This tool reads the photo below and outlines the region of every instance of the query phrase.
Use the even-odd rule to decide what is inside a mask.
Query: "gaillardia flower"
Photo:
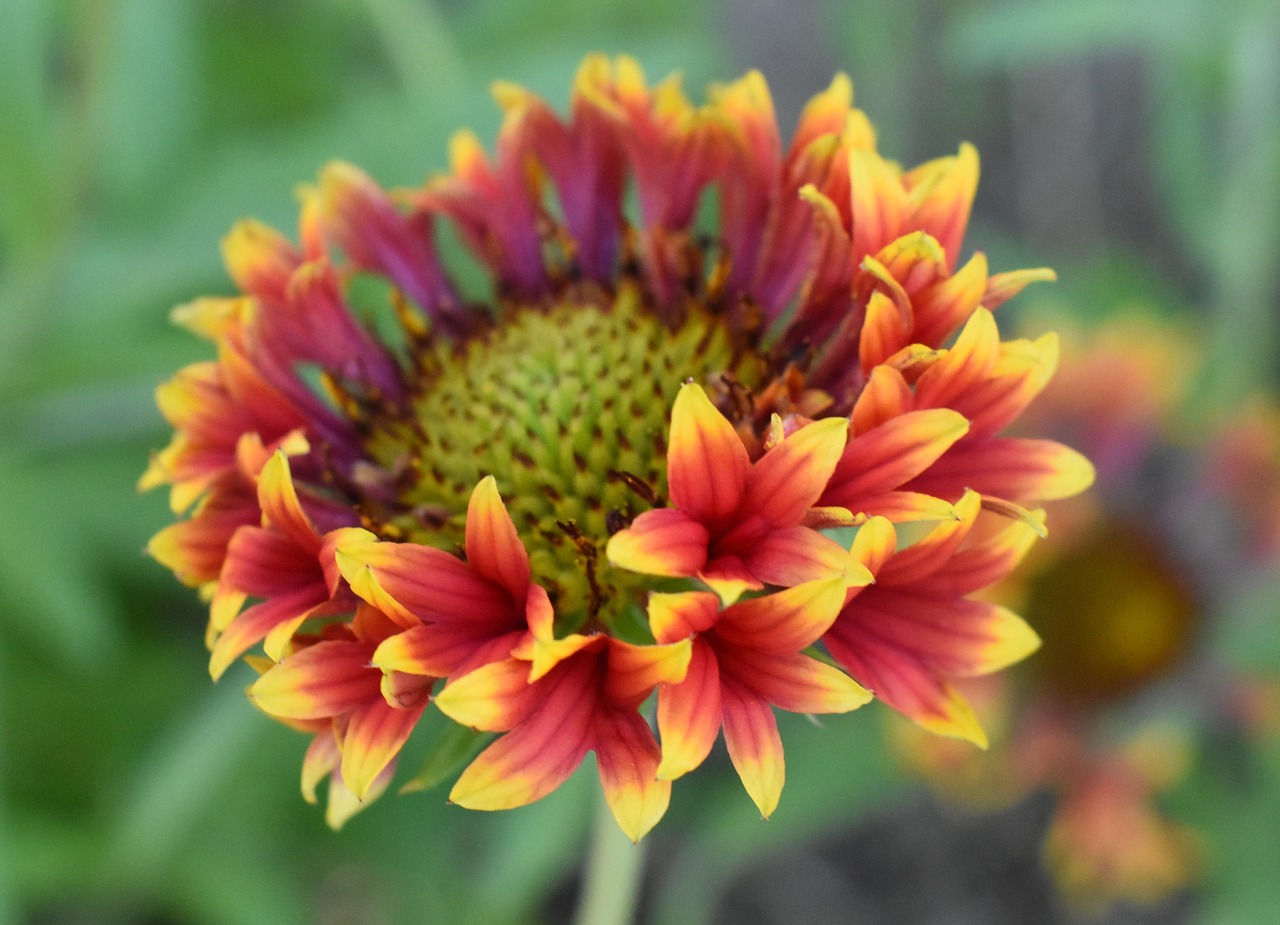
[[[249,694],[264,711],[316,735],[303,772],[306,794],[331,771],[331,822],[379,792],[417,720],[429,705],[492,740],[455,782],[451,801],[478,809],[514,808],[550,793],[593,751],[606,798],[624,832],[638,840],[665,812],[672,781],[700,765],[720,735],[762,815],[777,806],[785,769],[773,711],[849,712],[876,695],[932,730],[982,741],[947,679],[995,670],[1035,648],[1035,637],[1013,613],[966,599],[1014,566],[1042,501],[1077,494],[1093,479],[1090,463],[1060,443],[1002,434],[1054,372],[1055,339],[1002,341],[991,310],[1049,270],[989,274],[981,252],[960,260],[979,167],[972,147],[907,171],[884,159],[843,75],[808,104],[784,147],[763,77],[753,72],[693,105],[673,77],[651,87],[634,61],[590,56],[579,69],[566,118],[518,86],[494,88],[505,116],[492,157],[469,132],[453,138],[450,170],[417,188],[387,192],[353,166],[331,163],[304,191],[297,241],[254,221],[237,224],[223,244],[238,297],[200,299],[175,311],[176,320],[215,344],[217,358],[186,368],[159,389],[159,406],[177,433],[142,477],[142,488],[168,484],[179,521],[152,540],[151,554],[211,597],[210,642],[214,677],[243,655],[262,673]],[[463,290],[456,268],[468,259],[482,268],[488,288]]]

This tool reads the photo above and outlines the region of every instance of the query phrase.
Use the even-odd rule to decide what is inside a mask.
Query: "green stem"
[[[643,872],[646,852],[643,843],[633,844],[620,830],[603,798],[599,798],[592,829],[590,849],[585,868],[583,885],[574,925],[633,925]]]

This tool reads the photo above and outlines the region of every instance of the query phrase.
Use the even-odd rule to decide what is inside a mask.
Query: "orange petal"
[[[812,644],[831,626],[844,603],[846,586],[842,578],[810,582],[774,593],[740,602],[724,611],[714,630],[716,636],[731,646],[776,653],[794,653]]]
[[[954,507],[950,502],[921,492],[890,491],[867,495],[854,504],[861,518],[866,518],[878,516],[894,523],[949,520],[957,519]]]
[[[855,405],[851,418],[854,434],[862,434],[915,408],[915,398],[907,381],[899,370],[886,366],[877,366],[871,372],[867,382]]]
[[[859,263],[866,255],[876,253],[885,245],[899,237],[907,215],[907,198],[899,173],[874,150],[852,149],[849,154],[849,165],[852,213],[852,259]]]
[[[721,692],[717,659],[709,644],[701,640],[694,640],[689,665],[683,680],[679,683],[661,686],[658,691],[657,720],[662,742],[662,762],[655,773],[660,779],[673,780],[701,765],[713,746],[721,724]]]
[[[872,579],[870,573],[839,544],[828,537],[806,527],[797,526],[770,530],[753,543],[746,560],[747,567],[754,576],[766,584],[789,587],[821,579],[843,578],[848,586],[868,584]]]
[[[608,649],[603,696],[613,706],[637,709],[659,684],[679,683],[684,677],[690,661],[692,640],[684,639],[670,643],[651,645],[636,645],[611,639]]]
[[[683,511],[675,508],[659,508],[641,513],[629,527],[614,535],[607,544],[606,555],[612,565],[644,574],[683,577],[693,576],[706,564],[709,535],[706,528]]]
[[[1040,533],[1034,525],[1021,520],[1012,520],[999,530],[977,543],[970,541],[946,562],[944,566],[916,586],[921,592],[935,597],[963,597],[994,584],[1007,576],[1025,556]]]
[[[422,621],[464,621],[506,626],[523,621],[525,590],[521,591],[518,608],[504,587],[485,579],[466,563],[441,550],[416,544],[374,541],[363,544],[350,544],[336,550],[335,556],[339,569],[355,593],[407,627]]]
[[[968,319],[980,304],[988,276],[988,263],[984,254],[977,252],[956,273],[913,295],[913,304],[917,320],[915,338],[920,343],[937,346],[945,342],[953,332]],[[947,251],[948,260],[954,265],[954,253]]]
[[[308,586],[320,586],[324,584],[318,559],[298,547],[290,538],[272,530],[258,527],[246,526],[236,531],[228,547],[221,575],[221,587],[257,597],[268,597],[297,591]]]
[[[988,280],[982,302],[987,308],[993,309],[1017,294],[1029,284],[1035,282],[1056,281],[1057,275],[1051,268],[1038,268],[1013,271],[992,275]]]
[[[304,800],[313,805],[317,802],[316,790],[319,783],[338,767],[341,757],[331,726],[326,726],[323,732],[318,733],[311,742],[304,757],[301,778],[301,789]]]
[[[661,753],[648,725],[638,713],[625,710],[605,710],[600,713],[594,725],[593,736],[599,774],[606,801],[619,827],[634,842],[638,842],[664,815],[669,803],[671,788],[670,781],[658,779],[657,772]]]
[[[799,524],[807,510],[816,504],[840,458],[848,435],[848,422],[842,418],[827,418],[802,427],[767,452],[751,469],[745,491],[744,510],[771,525],[788,526]]]
[[[827,89],[811,98],[804,106],[791,142],[791,156],[802,150],[820,135],[838,134],[842,131],[853,100],[853,84],[845,73],[837,73]]]
[[[527,552],[499,495],[495,478],[487,475],[474,489],[468,507],[465,532],[467,562],[483,576],[506,587],[514,601],[522,600],[527,593],[530,577],[529,562]]]
[[[370,702],[354,712],[350,718],[342,744],[341,772],[344,783],[360,800],[365,800],[376,780],[397,755],[417,723],[426,704],[425,698],[420,705],[410,709],[397,709],[380,699]]]
[[[1076,451],[1054,441],[1022,438],[995,438],[960,446],[912,485],[922,490],[944,494],[958,485],[968,486],[981,493],[1022,505],[1074,496],[1091,485],[1096,473],[1091,462]]]
[[[223,258],[230,276],[242,291],[278,300],[282,299],[291,274],[301,261],[301,254],[280,232],[256,220],[243,220],[236,223],[222,242]]]
[[[524,638],[513,650],[512,654],[521,659],[532,662],[529,678],[530,683],[537,681],[566,659],[585,649],[593,647],[597,648],[605,644],[605,637],[599,633],[581,634],[574,633],[562,638],[556,638],[555,633],[553,609],[546,591],[538,585],[530,585],[526,613],[529,627],[529,631]]]
[[[797,713],[818,714],[849,712],[864,705],[872,699],[872,694],[838,668],[799,653],[775,653],[734,647],[721,654],[720,665],[723,675],[736,681],[740,687],[751,690],[764,700],[782,709]]]
[[[285,533],[301,549],[313,556],[318,554],[321,544],[320,536],[303,510],[291,477],[288,459],[283,451],[277,451],[265,464],[258,478],[258,497],[265,519],[273,526]]]
[[[436,696],[434,702],[441,712],[460,724],[484,731],[506,731],[521,723],[538,704],[537,695],[539,688],[529,683],[529,662],[514,658],[488,664],[450,681]]]
[[[385,792],[390,783],[394,767],[394,762],[386,767],[370,785],[363,799],[358,798],[346,785],[340,772],[335,772],[330,778],[325,816],[326,824],[334,831],[340,830],[349,820],[370,805]]]
[[[858,529],[851,547],[851,554],[854,559],[862,563],[874,575],[878,575],[888,561],[894,556],[897,546],[897,535],[893,525],[884,517],[874,517]]]
[[[733,555],[719,555],[696,575],[697,579],[711,589],[725,606],[731,604],[747,591],[763,589],[764,585],[740,557]],[[752,543],[757,541],[753,538]]]
[[[859,433],[847,445],[822,498],[824,504],[844,505],[855,511],[861,510],[856,499],[897,488],[929,467],[969,429],[968,421],[961,414],[949,409],[940,408],[905,413],[869,430]]]
[[[689,638],[710,628],[717,620],[719,613],[719,600],[715,594],[694,591],[674,593],[651,593],[648,602],[648,613],[650,628],[658,643],[667,643]]]
[[[885,647],[868,637],[856,638],[846,632],[842,620],[823,641],[833,657],[882,701],[929,731],[939,735],[967,740],[983,748],[987,748],[987,737],[968,702],[944,677],[925,668],[896,649]]]
[[[1039,647],[1039,638],[1020,617],[1003,607],[981,601],[927,597],[910,591],[878,588],[863,595],[847,608],[833,634],[854,647],[867,640],[867,650],[894,662],[908,662],[930,673],[952,677],[967,677],[993,673],[1024,658]]]
[[[379,644],[372,658],[373,664],[385,672],[399,672],[428,677],[450,677],[464,674],[485,664],[506,659],[514,646],[524,634],[514,631],[494,636],[484,630],[461,623],[414,627],[390,636]]]
[[[278,625],[304,618],[315,608],[327,602],[327,593],[315,588],[304,588],[298,591],[269,599],[253,605],[232,619],[218,637],[212,648],[209,669],[212,678],[216,681],[236,659],[262,640]]]
[[[515,808],[542,798],[554,790],[578,767],[590,746],[591,720],[597,707],[595,693],[590,686],[591,679],[582,672],[569,672],[527,687],[537,692],[539,708],[515,728],[484,750],[461,775],[450,793],[450,801],[469,809],[494,810]]]
[[[700,386],[687,382],[678,393],[672,409],[668,455],[668,487],[673,504],[694,520],[702,523],[713,522],[734,513],[741,502],[750,464],[746,448],[732,425],[707,397]]]
[[[964,400],[967,394],[992,377],[1000,355],[999,333],[994,318],[987,309],[977,309],[961,331],[954,346],[922,373],[916,383],[916,401],[918,407],[927,408],[951,407]]]
[[[248,693],[258,707],[270,715],[294,719],[316,719],[337,716],[382,698],[380,690],[381,672],[370,667],[371,648],[367,644],[336,640],[318,642],[296,652],[258,678]]]
[[[975,146],[963,142],[956,156],[929,161],[911,170],[904,178],[914,223],[939,241],[947,257],[947,270],[953,269],[962,244],[979,178],[979,160]]]
[[[723,726],[727,749],[731,760],[746,790],[764,818],[768,818],[777,807],[785,779],[785,768],[783,750],[774,715],[769,705],[749,692],[730,686],[722,689]]]
[[[859,335],[859,360],[864,371],[876,368],[903,346],[912,331],[909,319],[904,319],[902,310],[882,289],[875,289],[868,297],[864,322]]]
[[[969,491],[954,504],[956,519],[941,521],[916,542],[897,552],[876,574],[877,582],[882,585],[909,588],[945,566],[972,529],[981,508],[981,497],[975,492]]]

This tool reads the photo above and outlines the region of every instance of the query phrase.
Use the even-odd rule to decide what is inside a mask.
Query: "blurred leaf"
[[[488,898],[487,908],[479,907],[466,920],[477,925],[529,921],[536,903],[545,898],[562,874],[577,867],[585,844],[600,785],[593,758],[588,758],[580,769],[554,793],[540,801],[519,809],[488,815],[467,825],[484,850],[475,860],[460,901],[466,903],[466,895]]]
[[[449,24],[441,14],[433,0],[363,0],[363,5],[390,59],[394,63],[402,91],[419,106],[426,107],[436,98],[453,98],[460,92],[468,78],[466,64],[456,44]]]
[[[198,60],[192,4],[167,0],[122,0],[108,7],[113,15],[92,38],[96,41],[95,60],[99,67],[95,133],[97,140],[95,166],[108,193],[128,201],[166,199],[164,179],[173,175],[195,124],[195,65]]]
[[[76,523],[76,513],[49,502],[58,496],[42,472],[35,470],[29,460],[0,456],[0,481],[6,502],[6,522],[0,530],[0,599],[5,633],[24,637],[50,661],[77,671],[94,672],[116,657],[123,642],[117,619],[95,576],[84,565],[89,553],[83,533],[69,526]]]
[[[1250,781],[1244,784],[1207,773],[1202,767],[1190,786],[1191,798],[1183,803],[1180,814],[1206,835],[1207,882],[1201,898],[1198,920],[1207,923],[1246,923],[1270,921],[1280,903],[1280,883],[1274,875],[1280,856],[1277,852],[1275,822],[1280,816],[1280,743],[1273,742],[1251,753],[1256,763]]]
[[[1054,58],[1123,45],[1163,54],[1198,47],[1213,40],[1224,17],[1217,7],[1194,0],[1078,0],[984,3],[956,17],[951,27],[944,32],[948,58],[969,69],[1034,65]]]
[[[425,715],[416,734],[428,737],[432,743],[418,773],[400,787],[400,794],[431,790],[459,771],[493,738],[492,734],[481,732],[448,720],[437,724],[430,721],[432,717]],[[437,729],[426,728],[433,725],[444,727]]]
[[[172,867],[201,817],[210,814],[222,794],[228,772],[264,729],[260,717],[246,707],[244,694],[231,682],[210,693],[203,702],[179,713],[148,759],[139,762],[140,774],[121,799],[106,855],[108,880],[124,879],[143,880],[156,878]]]
[[[70,161],[58,120],[60,111],[54,102],[49,80],[54,73],[51,60],[57,39],[54,5],[40,0],[7,0],[3,15],[4,28],[0,29],[0,124],[5,127],[0,133],[0,210],[0,261],[5,257],[3,244],[15,250],[26,249],[41,241],[61,218],[60,196],[64,191],[63,175]]]

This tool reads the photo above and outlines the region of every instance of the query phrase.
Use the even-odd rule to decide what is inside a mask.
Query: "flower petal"
[[[661,753],[648,725],[638,713],[627,710],[603,710],[597,715],[593,731],[593,745],[596,752],[598,771],[607,804],[622,831],[634,842],[638,842],[664,815],[670,800],[671,782],[659,779],[656,773]]]
[[[878,653],[894,652],[897,659],[913,661],[933,673],[956,677],[981,675],[996,671],[1024,658],[1040,646],[1038,637],[1020,617],[1003,607],[982,601],[931,598],[910,591],[876,588],[865,593],[847,607],[826,639],[838,638],[849,648],[859,648],[865,641]]]
[[[900,371],[890,366],[877,366],[871,372],[862,393],[858,397],[851,416],[854,435],[862,434],[915,409],[915,398],[910,386]]]
[[[783,750],[774,715],[769,705],[753,694],[731,685],[722,686],[722,702],[724,735],[729,756],[746,790],[764,818],[768,818],[777,807],[785,779],[785,767]]]
[[[522,600],[527,592],[530,579],[530,570],[527,552],[501,499],[493,476],[486,476],[474,489],[468,507],[465,531],[466,561],[481,575],[504,586],[516,602]]]
[[[510,809],[536,801],[553,791],[578,767],[590,746],[591,723],[596,707],[595,693],[590,686],[591,679],[585,672],[571,670],[526,687],[536,692],[539,708],[511,731],[484,750],[461,775],[450,793],[450,801],[469,809],[486,810]]]
[[[599,633],[580,634],[574,633],[562,638],[555,638],[554,613],[547,592],[539,585],[531,585],[528,594],[527,618],[530,630],[523,639],[512,651],[516,657],[532,662],[529,678],[530,683],[539,680],[559,664],[582,650],[593,647],[597,648],[605,644],[605,637]]]
[[[903,178],[908,188],[913,223],[937,239],[946,253],[948,270],[953,268],[964,237],[972,204],[978,184],[979,161],[977,152],[973,145],[966,142],[961,144],[958,154],[952,157],[938,158],[915,167]]]
[[[615,534],[608,542],[606,554],[612,565],[644,574],[678,577],[692,577],[706,564],[709,535],[706,528],[683,511],[675,508],[659,508],[641,513],[629,527]]]
[[[265,600],[248,608],[235,617],[218,636],[212,648],[209,669],[211,675],[216,681],[238,657],[262,640],[278,625],[309,616],[312,610],[327,602],[327,594],[322,588],[308,587],[298,591]]]
[[[402,672],[415,675],[447,678],[466,673],[489,663],[506,659],[525,633],[517,631],[494,635],[487,630],[463,623],[448,623],[414,627],[389,637],[379,644],[372,657],[373,664],[387,672]]]
[[[899,173],[874,150],[852,149],[849,154],[850,187],[852,210],[852,259],[857,262],[899,237],[907,216],[908,202]]]
[[[294,592],[309,586],[325,584],[317,558],[297,546],[290,537],[266,528],[247,526],[236,531],[227,549],[226,561],[220,579],[223,586],[255,597],[265,597]]]
[[[987,748],[987,737],[971,707],[962,695],[944,678],[898,652],[867,639],[860,639],[856,649],[845,644],[846,637],[832,632],[824,640],[827,650],[856,678],[875,694],[877,698],[929,731],[939,735],[967,740],[982,748]]]
[[[458,621],[479,622],[495,626],[522,625],[525,591],[521,590],[518,609],[504,587],[487,580],[466,563],[441,550],[416,544],[373,541],[363,544],[350,544],[336,550],[335,557],[342,574],[355,593],[406,627],[425,621]]]
[[[905,413],[867,431],[858,433],[848,444],[822,496],[822,503],[845,506],[855,513],[862,511],[857,499],[897,488],[927,469],[969,429],[968,421],[956,411],[940,408]]]
[[[288,458],[283,451],[276,451],[266,463],[258,477],[258,498],[266,521],[284,533],[302,550],[314,557],[318,554],[321,544],[320,536],[303,510],[291,477]]]
[[[342,744],[341,772],[344,783],[361,800],[365,800],[375,781],[395,758],[417,723],[426,705],[425,697],[418,706],[407,709],[399,709],[391,706],[380,698],[361,707],[351,715]]]
[[[701,387],[693,383],[685,383],[678,394],[672,409],[668,454],[668,487],[673,504],[695,521],[702,523],[715,522],[733,513],[741,502],[750,464],[746,448],[733,426],[711,402]]]
[[[842,578],[810,582],[774,593],[740,602],[724,611],[714,629],[716,636],[731,646],[776,653],[793,653],[810,645],[825,633],[835,619],[844,603],[846,586]]]
[[[949,502],[937,497],[919,492],[905,491],[890,491],[865,496],[856,505],[862,518],[880,517],[893,523],[901,524],[928,521],[955,520],[957,516],[954,506]]]
[[[657,642],[667,643],[689,638],[710,628],[716,621],[719,615],[719,601],[716,595],[705,592],[694,591],[673,593],[651,593],[648,602],[648,612],[650,628]]]
[[[861,707],[872,699],[872,694],[838,668],[799,653],[773,653],[739,647],[725,649],[719,658],[722,675],[777,707],[796,713],[845,713]]]
[[[970,533],[981,509],[981,498],[974,492],[968,492],[955,503],[956,519],[940,521],[922,537],[894,554],[876,573],[876,580],[881,586],[911,587],[944,567]]]
[[[992,585],[1006,577],[1021,561],[1041,533],[1035,525],[1021,520],[1011,520],[1003,528],[975,543],[972,538],[938,570],[915,586],[920,592],[936,597],[962,597]]]
[[[743,501],[743,510],[771,525],[790,526],[798,524],[808,509],[816,504],[840,458],[848,435],[848,422],[842,418],[827,418],[802,427],[767,452],[750,470]]]
[[[441,712],[460,724],[484,731],[504,731],[514,728],[538,707],[538,693],[541,689],[529,683],[529,662],[514,658],[488,664],[450,681],[436,696],[434,702]]]
[[[656,772],[660,779],[673,780],[701,765],[714,745],[722,721],[720,680],[717,659],[710,645],[702,640],[693,640],[689,665],[683,680],[678,683],[660,686],[658,690],[657,720],[662,743],[662,761]]]
[[[690,660],[692,640],[682,639],[671,643],[650,645],[636,645],[612,639],[608,648],[603,696],[612,706],[637,709],[659,684],[679,683],[684,677]]]
[[[320,781],[333,772],[339,766],[341,755],[331,725],[327,724],[323,731],[315,735],[304,757],[301,778],[301,791],[305,802],[314,805],[317,801],[316,789]]]
[[[851,557],[846,549],[828,537],[806,527],[797,526],[768,531],[753,544],[747,557],[746,564],[751,574],[764,583],[781,587],[791,587],[811,581],[833,578],[843,578],[849,586],[869,584],[873,578],[861,563]]]
[[[318,719],[341,715],[376,700],[383,701],[380,690],[381,672],[370,667],[371,648],[368,644],[341,640],[331,640],[317,643],[295,652],[258,679],[248,693],[256,705],[270,715],[294,719]]]
[[[1055,500],[1074,496],[1089,487],[1094,481],[1095,471],[1091,462],[1081,454],[1055,441],[1023,438],[995,438],[967,446],[958,446],[912,486],[924,491],[952,492],[955,486],[964,486],[979,492],[1021,503]]]

